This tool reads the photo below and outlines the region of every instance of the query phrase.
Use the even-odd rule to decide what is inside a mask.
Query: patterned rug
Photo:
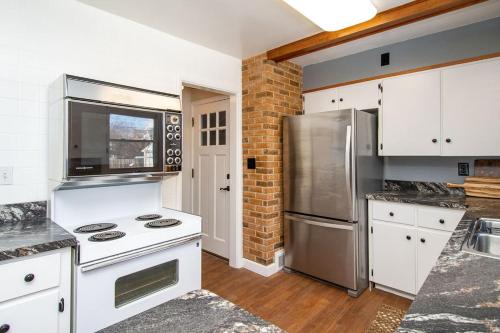
[[[99,331],[99,333],[164,333],[168,332],[183,333],[253,333],[287,333],[276,326],[271,324],[213,293],[206,290],[201,289],[172,300]]]
[[[401,321],[405,314],[405,311],[385,304],[384,303],[378,311],[375,318],[371,323],[369,327],[366,331],[366,333],[394,333],[399,326]]]

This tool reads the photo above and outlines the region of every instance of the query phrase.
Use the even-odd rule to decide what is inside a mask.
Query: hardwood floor
[[[382,304],[386,304],[406,310],[410,305],[410,301],[404,298],[378,290],[366,291],[357,299],[349,297],[345,290],[327,285],[302,276],[297,274],[280,272],[270,277],[266,278],[245,269],[236,269],[229,267],[227,261],[204,252],[202,259],[202,284],[203,288],[211,291],[291,333],[296,332],[364,332],[367,328]]]

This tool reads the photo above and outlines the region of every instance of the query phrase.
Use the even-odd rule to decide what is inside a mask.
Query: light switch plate
[[[0,185],[9,185],[13,184],[13,167],[0,167]]]

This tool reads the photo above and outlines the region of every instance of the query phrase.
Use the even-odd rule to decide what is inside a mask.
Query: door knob
[[[10,327],[10,325],[6,324],[4,324],[0,326],[0,333],[5,333],[9,331]]]
[[[230,186],[225,186],[227,187],[222,187],[218,189],[221,191],[230,191]]]
[[[30,273],[31,274],[27,274],[24,278],[25,283],[26,282],[30,282],[34,280],[35,277],[34,274]]]

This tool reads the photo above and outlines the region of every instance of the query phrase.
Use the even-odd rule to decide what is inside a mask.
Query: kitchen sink
[[[462,245],[462,249],[466,252],[485,256],[500,259],[500,219],[490,219],[480,218],[473,223],[469,228],[466,236]]]

